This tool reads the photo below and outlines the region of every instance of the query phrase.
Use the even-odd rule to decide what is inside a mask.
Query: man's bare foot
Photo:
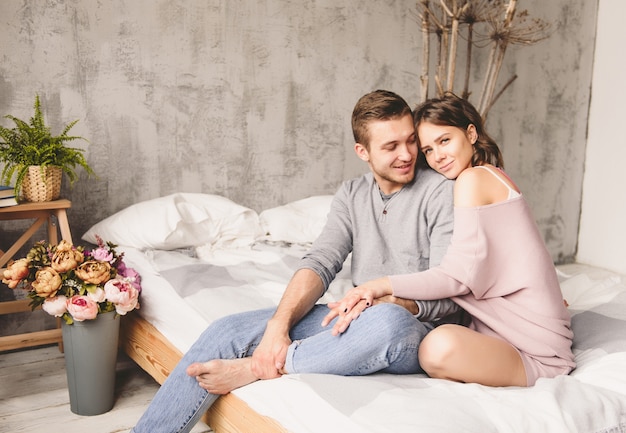
[[[252,358],[239,358],[230,360],[213,360],[203,363],[194,363],[189,366],[186,371],[189,376],[195,377],[201,387],[211,393],[220,395],[226,394],[235,389],[253,382],[259,379],[252,373],[251,366]]]

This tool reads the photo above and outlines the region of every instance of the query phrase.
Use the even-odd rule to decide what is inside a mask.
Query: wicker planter
[[[28,171],[24,177],[21,188],[23,197],[26,201],[35,202],[42,202],[55,200],[59,198],[61,188],[62,170],[60,167],[52,166],[40,167],[42,166],[29,166]]]

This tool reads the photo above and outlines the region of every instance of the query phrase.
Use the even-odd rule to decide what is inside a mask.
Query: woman
[[[421,367],[432,377],[497,386],[532,386],[539,377],[552,377],[570,372],[575,365],[571,347],[570,315],[565,307],[552,260],[544,244],[528,206],[515,184],[502,170],[502,156],[496,144],[485,131],[481,117],[471,103],[448,93],[442,98],[427,101],[417,108],[414,116],[420,149],[431,167],[449,179],[457,179],[454,190],[455,224],[451,245],[440,266],[420,273],[390,276],[371,281],[351,289],[324,320],[324,325],[339,316],[333,328],[334,334],[342,333],[357,316],[378,298],[388,295],[423,300],[450,298],[473,316],[470,328],[455,325],[441,325],[429,333],[421,343],[418,355]]]

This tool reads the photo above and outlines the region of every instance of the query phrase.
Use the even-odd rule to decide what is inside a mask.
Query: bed
[[[207,414],[205,420],[215,432],[270,432],[325,433],[334,431],[375,433],[434,432],[626,432],[626,278],[608,271],[580,264],[557,266],[563,293],[571,311],[577,367],[570,375],[541,380],[532,388],[495,388],[428,378],[422,375],[397,376],[382,374],[359,377],[343,377],[315,374],[289,375],[273,380],[256,382],[220,398]],[[123,318],[121,336],[123,348],[133,360],[161,383],[187,349],[212,320],[230,313],[276,305],[298,260],[322,228],[330,205],[331,196],[315,196],[257,213],[220,196],[179,193],[133,205],[94,225],[82,238],[93,243],[96,234],[119,245],[128,265],[133,267],[142,275],[141,309]],[[350,287],[350,258],[321,302],[337,299]]]

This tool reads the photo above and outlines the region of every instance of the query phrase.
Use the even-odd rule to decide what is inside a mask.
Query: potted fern
[[[0,125],[0,162],[5,163],[0,176],[0,182],[9,185],[15,176],[15,197],[22,197],[27,201],[48,201],[58,199],[60,192],[62,173],[67,173],[71,186],[77,179],[76,167],[80,165],[90,175],[94,175],[83,154],[84,150],[79,148],[70,147],[65,144],[74,140],[86,140],[81,137],[67,135],[78,119],[66,125],[61,134],[56,136],[52,135],[50,127],[46,126],[41,109],[39,95],[35,95],[34,116],[27,122],[10,115],[4,117],[14,122],[15,127],[10,129]]]

